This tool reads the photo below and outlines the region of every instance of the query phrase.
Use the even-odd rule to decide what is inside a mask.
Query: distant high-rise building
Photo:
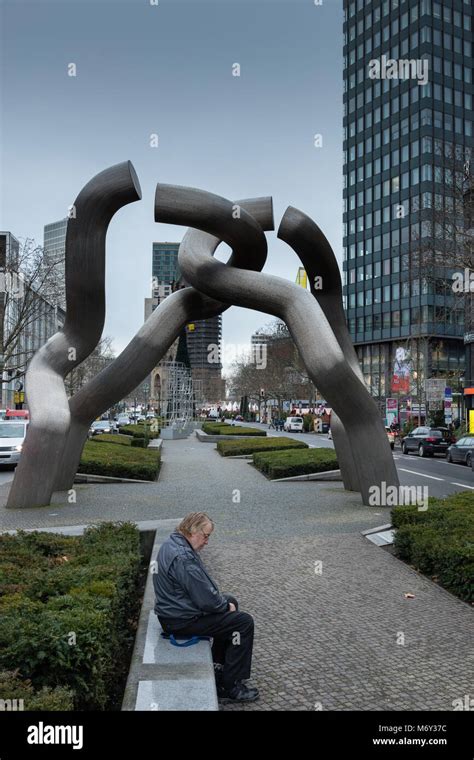
[[[424,400],[424,381],[432,376],[443,378],[457,391],[464,371],[464,304],[452,290],[452,273],[458,266],[459,240],[454,230],[462,223],[462,167],[472,156],[474,140],[472,29],[473,11],[471,0],[344,0],[344,289],[348,324],[368,387],[383,409],[386,397],[395,396],[408,411],[411,402]]]
[[[225,395],[225,384],[222,378],[222,366],[220,355],[222,340],[222,317],[220,315],[204,320],[200,320],[189,324],[186,328],[185,336],[193,380],[199,380],[205,400],[209,402],[223,400]],[[159,304],[175,290],[188,285],[181,274],[178,263],[179,242],[154,242],[152,250],[152,291],[151,298],[145,298],[145,320],[149,317]],[[175,361],[178,344],[177,339],[170,348],[163,360],[150,377],[150,386],[152,390],[152,399],[158,396],[159,384],[163,385],[164,369],[163,362]]]
[[[178,252],[180,243],[174,242],[154,242],[152,253],[152,268],[153,288],[160,284],[165,284],[170,285],[177,282],[180,276],[180,272],[178,264]]]
[[[48,224],[44,226],[44,241],[43,245],[44,249],[43,261],[47,279],[49,282],[48,293],[48,297],[52,301],[57,303],[62,309],[66,308],[65,268],[66,234],[68,219],[64,218],[56,222]]]

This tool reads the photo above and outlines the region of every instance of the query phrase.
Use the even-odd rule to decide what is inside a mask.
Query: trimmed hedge
[[[139,438],[144,438],[145,432],[145,423],[138,423],[134,425],[126,425],[120,427],[120,434],[124,434],[128,436]],[[154,439],[159,437],[159,431],[152,432],[150,425],[147,425],[147,436],[149,440]]]
[[[293,451],[278,451],[266,453],[255,453],[253,456],[253,462],[254,466],[271,479],[281,478],[314,473],[339,469],[336,453],[331,449],[317,448]]]
[[[46,711],[72,711],[74,707],[73,694],[72,690],[57,686],[53,688],[45,686],[36,692],[29,678],[23,681],[18,674],[18,670],[0,672],[0,702],[4,703],[4,710],[11,710]]]
[[[78,472],[83,473],[153,481],[157,478],[161,463],[159,450],[135,448],[108,443],[97,444],[91,441],[86,441],[79,466]]]
[[[119,709],[129,667],[142,589],[142,572],[139,533],[136,526],[130,523],[104,524],[88,528],[82,537],[71,537],[57,534],[21,531],[16,535],[0,535],[0,672],[0,690],[10,698],[17,693],[15,685],[17,678],[24,682],[17,690],[25,692],[25,709],[59,709],[92,710]]]
[[[92,436],[89,440],[95,443],[110,443],[122,445],[126,445],[130,446],[133,439],[133,437],[128,435],[116,434],[101,434],[96,436]]]
[[[249,427],[230,425],[226,423],[203,423],[202,428],[203,432],[212,435],[230,435],[243,436],[247,437],[252,436],[266,437],[267,433],[261,430]]]
[[[259,439],[245,438],[241,440],[234,441],[226,440],[217,442],[217,450],[221,456],[232,456],[248,454],[252,454],[259,451],[266,451],[290,449],[304,449],[308,448],[306,443],[285,437],[271,437],[273,438]]]
[[[474,601],[474,493],[459,492],[444,499],[430,498],[427,511],[421,511],[414,505],[394,507],[392,511],[392,524],[396,528],[394,546],[396,555],[413,566],[420,572],[428,576],[463,600],[469,602]]]

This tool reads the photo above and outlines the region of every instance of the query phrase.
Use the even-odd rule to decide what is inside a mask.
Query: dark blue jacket
[[[198,616],[214,613],[225,612],[228,608],[228,601],[219,591],[217,586],[206,570],[198,554],[180,531],[175,531],[170,536],[161,546],[159,550],[153,580],[155,595],[155,612],[160,618],[186,621]]]

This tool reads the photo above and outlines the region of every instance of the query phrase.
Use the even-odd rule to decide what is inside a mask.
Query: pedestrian
[[[153,577],[155,596],[155,612],[165,633],[187,638],[195,635],[213,636],[212,650],[218,697],[224,701],[245,702],[255,701],[259,695],[258,690],[243,683],[250,677],[254,631],[254,621],[250,614],[239,611],[238,601],[231,595],[221,594],[216,584],[209,574],[198,554],[208,543],[214,529],[214,523],[205,512],[195,512],[187,515],[160,548],[157,557],[157,570]]]

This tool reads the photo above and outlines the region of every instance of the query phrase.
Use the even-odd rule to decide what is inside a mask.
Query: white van
[[[284,426],[284,430],[288,432],[303,432],[303,417],[287,417]]]
[[[0,465],[17,465],[20,459],[21,453],[29,422],[23,419],[7,421],[3,419],[0,423]]]

